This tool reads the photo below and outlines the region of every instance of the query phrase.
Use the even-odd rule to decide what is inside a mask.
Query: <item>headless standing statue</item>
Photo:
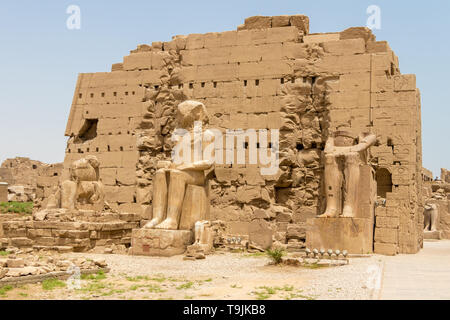
[[[438,208],[436,204],[427,202],[425,205],[424,218],[424,232],[432,232],[437,231],[437,223],[439,215],[438,212]]]
[[[205,186],[205,171],[211,168],[213,163],[211,159],[203,159],[203,151],[209,144],[214,143],[214,137],[212,133],[208,131],[194,133],[194,124],[206,124],[208,118],[205,106],[202,103],[194,101],[186,101],[178,105],[176,120],[178,128],[186,130],[189,134],[189,141],[188,146],[191,150],[191,155],[190,159],[183,158],[182,162],[177,164],[169,161],[159,161],[157,165],[158,169],[154,177],[153,184],[153,219],[143,228],[149,228],[177,230],[179,225],[185,192],[187,185]],[[195,155],[195,151],[200,154]]]
[[[325,174],[326,200],[327,204],[325,213],[318,217],[339,217],[341,213],[341,202],[343,197],[344,199],[344,204],[342,212],[342,217],[354,217],[357,201],[358,186],[360,177],[360,165],[367,163],[367,149],[376,142],[376,135],[367,133],[360,134],[359,139],[359,143],[355,145],[355,140],[350,133],[343,131],[336,131],[327,141],[325,148]],[[344,193],[344,197],[341,194],[342,185],[345,178]]]

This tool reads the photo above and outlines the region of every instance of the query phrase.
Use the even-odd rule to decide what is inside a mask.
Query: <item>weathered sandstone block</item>
[[[132,254],[135,255],[158,256],[170,256],[182,254],[186,251],[187,246],[193,243],[194,239],[194,233],[189,230],[175,230],[153,229],[144,229],[136,229],[132,231]]]
[[[373,222],[367,219],[339,217],[341,218],[321,218],[309,219],[307,220],[306,243],[307,248],[315,249],[313,248],[328,250],[328,249],[337,250],[346,250],[350,253],[355,254],[365,254],[373,252]]]

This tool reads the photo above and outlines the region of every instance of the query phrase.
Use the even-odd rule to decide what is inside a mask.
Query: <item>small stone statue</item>
[[[48,198],[46,209],[56,209],[60,208],[61,192],[58,186],[54,186],[52,189],[52,193]]]
[[[325,148],[325,174],[326,202],[327,204],[325,213],[318,217],[338,217],[341,213],[341,201],[344,200],[344,204],[342,212],[342,217],[354,217],[357,201],[358,187],[360,176],[360,166],[367,163],[367,151],[369,147],[376,143],[376,135],[368,133],[363,133],[359,135],[359,143],[350,133],[343,131],[336,131],[327,141]],[[344,195],[341,195],[342,183],[345,182],[344,189]]]
[[[429,202],[425,204],[424,209],[425,207],[424,214],[424,232],[432,231],[431,232],[437,231],[437,224],[439,216],[438,208],[436,204]]]
[[[194,245],[206,246],[210,246],[210,242],[212,245],[212,241],[211,228],[210,230],[211,225],[210,221],[197,221],[195,224],[195,240]]]
[[[206,255],[211,253],[213,249],[213,243],[214,237],[210,221],[203,220],[195,222],[195,242],[191,245],[187,247],[186,253],[186,257],[189,257],[197,259],[204,259]]]
[[[190,157],[185,155],[181,154],[182,160],[177,163],[168,161],[159,161],[157,165],[158,169],[153,180],[153,219],[145,225],[144,228],[150,228],[176,230],[179,228],[182,207],[188,205],[195,206],[195,203],[183,204],[186,189],[188,185],[205,186],[206,180],[205,175],[205,171],[211,168],[213,164],[212,159],[204,159],[203,151],[209,144],[214,143],[214,135],[208,130],[203,131],[196,126],[206,124],[208,119],[206,108],[202,103],[194,101],[186,101],[178,105],[176,120],[179,129],[185,130],[185,134],[181,138],[181,140],[188,138],[186,147],[192,151]]]
[[[101,203],[103,206],[104,200],[104,189],[103,185],[99,180],[99,160],[94,156],[91,155],[73,162],[70,171],[70,179],[63,182],[61,186],[61,207],[64,209],[75,209],[77,203],[84,204],[94,204]]]

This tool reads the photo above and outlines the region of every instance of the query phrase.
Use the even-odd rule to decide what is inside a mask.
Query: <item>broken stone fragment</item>
[[[48,266],[42,266],[41,269],[45,272],[43,273],[48,273],[53,271],[54,269]]]
[[[1,268],[0,266],[0,279],[1,279],[6,276],[9,270],[6,268]]]
[[[95,258],[93,261],[95,265],[101,268],[103,268],[107,266],[106,260],[102,258]]]
[[[86,260],[85,258],[76,258],[78,259],[73,259],[72,261],[75,265],[79,266],[83,264]]]
[[[6,275],[6,276],[11,277],[15,277],[31,275],[35,275],[39,274],[39,269],[35,267],[24,267],[20,268],[9,268],[8,272]]]
[[[288,212],[278,212],[276,215],[276,221],[279,222],[291,222],[292,220],[292,213]]]
[[[16,254],[19,250],[20,252],[20,249],[16,247],[10,247],[5,250],[5,251],[9,253],[10,254]]]
[[[73,251],[73,247],[71,246],[58,246],[57,249],[59,253],[64,253],[71,252]]]
[[[44,221],[48,214],[48,211],[46,210],[42,210],[40,211],[39,211],[33,214],[33,217],[35,221]]]
[[[9,269],[8,270],[8,271],[6,275],[8,277],[17,277],[21,276],[21,269],[23,268],[11,268]]]
[[[255,219],[270,219],[271,217],[269,210],[266,210],[258,208],[253,211],[252,220]]]
[[[21,258],[18,258],[14,259],[8,259],[7,262],[7,267],[10,268],[20,268],[24,267],[25,263],[23,259]]]
[[[300,251],[305,248],[305,246],[304,242],[301,241],[296,239],[290,239],[289,241],[288,239],[287,250],[290,252],[296,252]]]
[[[194,261],[197,259],[195,257],[189,256],[185,256],[184,258],[183,256],[183,260],[189,260]]]
[[[255,16],[245,19],[245,29],[262,29],[271,28],[272,26],[272,17],[262,16]]]
[[[309,33],[309,17],[304,15],[294,15],[290,17],[290,25],[298,28],[303,31],[305,35]]]
[[[198,253],[197,254],[196,252],[195,259],[205,259],[206,257],[204,253],[200,252]]]
[[[261,247],[264,250],[270,248],[272,244],[272,237],[274,232],[270,225],[266,220],[258,219],[252,221],[249,226],[249,241],[257,246]]]
[[[287,244],[283,243],[282,243],[279,241],[274,241],[272,245],[272,249],[285,250],[287,250]]]
[[[374,41],[375,41],[375,36],[369,28],[365,27],[352,27],[345,30],[340,33],[340,40],[353,39],[361,38],[365,40],[365,42]]]
[[[68,269],[72,264],[72,262],[67,260],[61,260],[56,263],[56,268],[57,266],[60,270],[64,271],[68,270]]]
[[[306,236],[306,227],[305,225],[297,224],[292,224],[287,226],[287,233],[286,235],[287,239],[291,239],[304,240]]]
[[[301,265],[301,260],[299,258],[289,257],[282,257],[282,263],[288,265],[294,266],[298,266]]]
[[[22,267],[21,274],[19,275],[23,276],[30,275],[38,275],[40,272],[39,268],[35,267],[28,266],[23,268]]]
[[[116,245],[115,249],[114,247],[113,249],[113,253],[116,254],[125,254],[127,253],[127,249],[124,244],[123,246],[122,244],[120,245]]]
[[[105,248],[104,251],[105,254],[112,254],[113,253],[113,249],[111,248]]]

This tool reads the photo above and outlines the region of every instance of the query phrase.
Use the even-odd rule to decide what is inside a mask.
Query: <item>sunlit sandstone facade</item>
[[[326,140],[332,132],[342,128],[356,135],[369,131],[377,135],[378,144],[370,149],[370,163],[375,169],[378,196],[386,199],[386,203],[375,208],[373,201],[367,204],[375,214],[374,251],[383,254],[416,253],[422,245],[423,214],[422,195],[422,160],[420,95],[414,75],[401,75],[398,58],[385,41],[375,41],[374,35],[366,28],[352,28],[339,32],[310,34],[307,16],[251,17],[235,31],[175,36],[171,42],[154,42],[150,45],[140,45],[119,63],[113,65],[111,72],[79,74],[65,134],[69,137],[64,164],[63,180],[67,178],[69,166],[74,160],[94,154],[100,161],[100,179],[105,186],[106,200],[118,211],[139,213],[145,221],[151,219],[152,181],[158,160],[169,159],[172,146],[170,139],[176,106],[181,102],[189,99],[204,103],[210,116],[209,126],[220,129],[280,129],[280,170],[273,176],[261,176],[258,164],[217,165],[210,173],[211,220],[224,220],[230,235],[246,235],[260,243],[277,241],[291,248],[301,248],[304,242],[306,219],[319,215],[325,211],[323,175],[324,162],[323,151]]]

